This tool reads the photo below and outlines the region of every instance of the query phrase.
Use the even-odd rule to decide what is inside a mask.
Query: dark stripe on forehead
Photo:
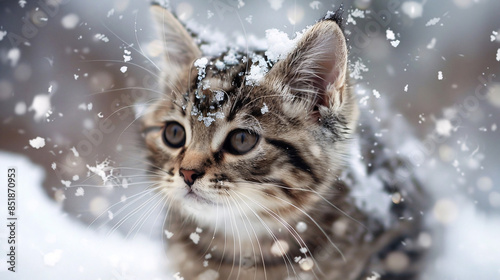
[[[228,121],[233,121],[236,116],[237,113],[240,112],[243,107],[250,102],[250,98],[247,96],[238,95],[236,98],[236,100],[234,100],[228,115],[227,118]]]
[[[311,167],[307,162],[300,154],[299,150],[291,144],[285,141],[274,139],[266,138],[266,142],[274,146],[280,150],[287,154],[290,164],[306,173],[310,174],[314,181],[317,182],[319,181],[315,175]]]

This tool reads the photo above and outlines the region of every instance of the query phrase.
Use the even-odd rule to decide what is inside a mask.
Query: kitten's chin
[[[191,190],[192,191],[187,191],[179,197],[182,206],[185,210],[191,214],[196,215],[204,215],[217,207],[217,204],[211,200]]]

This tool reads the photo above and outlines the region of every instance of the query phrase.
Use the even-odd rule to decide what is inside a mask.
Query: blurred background
[[[2,0],[0,6],[0,150],[25,155],[46,170],[43,186],[47,195],[61,205],[68,214],[88,224],[104,213],[105,219],[112,219],[113,212],[107,211],[108,207],[133,196],[144,182],[137,173],[146,166],[139,155],[140,136],[136,126],[143,107],[151,99],[159,89],[156,81],[161,65],[159,48],[161,44],[149,11],[150,1],[112,0],[90,1],[61,0],[17,1]],[[409,155],[417,168],[421,168],[436,202],[429,215],[440,224],[453,230],[454,226],[460,224],[467,204],[486,222],[498,219],[500,212],[499,134],[500,114],[500,0],[446,0],[440,1],[408,0],[346,0],[344,18],[350,49],[351,81],[360,99],[382,100],[389,105],[389,112],[379,112],[390,125],[392,117],[404,117],[414,138],[423,142],[422,146]],[[168,6],[189,26],[195,26],[201,37],[221,42],[256,41],[265,37],[265,30],[275,28],[287,33],[290,37],[340,5],[341,1],[239,0],[213,0],[209,1],[169,1]],[[473,256],[482,255],[465,244],[460,244],[460,237],[454,253]],[[500,270],[490,266],[492,259],[484,262],[491,279],[500,279]],[[126,233],[140,230],[134,219],[117,229]],[[161,225],[153,219],[148,229],[161,235]],[[141,197],[134,207],[148,201],[149,197]]]

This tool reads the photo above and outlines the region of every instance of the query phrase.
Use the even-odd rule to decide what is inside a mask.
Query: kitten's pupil
[[[239,143],[244,144],[246,138],[245,137],[245,133],[238,133],[236,136],[237,140],[239,137],[241,140],[241,142]]]
[[[184,129],[179,123],[175,122],[168,122],[165,127],[164,136],[164,140],[167,145],[174,148],[178,148],[184,146],[185,142],[185,133]]]
[[[258,135],[248,131],[242,130],[236,130],[231,132],[224,146],[225,150],[233,154],[239,155],[247,153],[255,147],[258,140]]]

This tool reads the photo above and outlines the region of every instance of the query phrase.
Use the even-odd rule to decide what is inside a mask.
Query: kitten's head
[[[182,212],[205,221],[218,211],[238,214],[269,216],[270,211],[286,216],[299,214],[320,200],[320,196],[331,189],[343,166],[342,156],[347,152],[348,140],[354,129],[357,118],[357,108],[347,84],[347,51],[345,37],[337,22],[339,15],[322,20],[304,32],[291,52],[273,64],[269,71],[258,81],[250,80],[249,73],[271,65],[263,56],[240,53],[225,53],[218,57],[205,57],[190,35],[169,11],[155,6],[152,11],[158,21],[163,40],[166,65],[163,75],[164,88],[163,93],[143,118],[145,138],[160,188]]]

